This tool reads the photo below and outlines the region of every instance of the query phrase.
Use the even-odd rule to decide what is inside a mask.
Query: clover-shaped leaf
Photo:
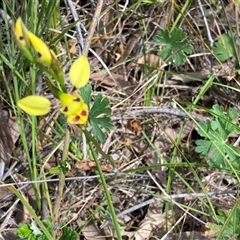
[[[157,54],[165,61],[169,64],[174,64],[178,66],[183,64],[185,63],[187,59],[187,55],[185,54],[191,54],[193,49],[193,47],[187,37],[187,35],[181,28],[177,28],[170,32],[167,30],[160,29],[154,38],[155,42],[163,48]]]

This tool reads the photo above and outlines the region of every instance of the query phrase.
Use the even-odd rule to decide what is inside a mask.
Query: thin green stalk
[[[112,201],[107,185],[105,178],[103,173],[98,159],[95,151],[93,147],[93,143],[91,142],[89,142],[90,149],[92,153],[92,155],[96,164],[96,165],[99,175],[101,182],[101,184],[104,190],[105,195],[108,205],[108,206],[111,216],[114,227],[115,230],[117,235],[117,239],[120,240],[122,239],[121,233],[117,219],[117,218],[114,207]]]
[[[88,140],[88,141],[93,143],[97,150],[104,158],[110,162],[114,170],[114,172],[117,172],[117,167],[115,162],[112,158],[112,157],[107,154],[103,151],[98,143],[95,138],[93,138],[91,134],[88,132],[86,128],[82,127],[82,130]]]
[[[56,222],[57,225],[59,216],[59,211],[63,194],[63,191],[65,183],[65,174],[62,168],[60,172],[59,179],[58,192],[57,197],[55,201],[53,212],[54,219],[53,220],[53,227],[52,234],[55,240],[58,228],[54,228]],[[62,160],[62,166],[64,166],[68,156],[68,152],[70,139],[70,133],[68,127],[66,130],[65,137],[63,153]]]
[[[198,102],[204,95],[209,89],[213,82],[216,76],[216,75],[217,74],[213,73],[202,88],[201,89],[201,90],[193,102],[193,106],[195,106]]]
[[[9,188],[20,200],[24,206],[28,211],[31,216],[35,221],[38,225],[47,238],[47,239],[51,240],[55,240],[54,239],[49,232],[45,226],[42,222],[41,220],[36,214],[34,210],[31,206],[24,198],[20,192],[13,186],[9,186]],[[1,184],[4,184],[2,181]]]
[[[36,117],[32,117],[32,122],[31,126],[32,130],[32,144],[31,149],[32,147],[32,154],[31,159],[29,159],[28,165],[32,165],[31,172],[30,171],[31,177],[31,178],[33,181],[37,181],[38,179],[37,159],[36,146],[36,141],[37,137],[36,130]],[[33,187],[36,199],[36,201],[38,209],[39,210],[41,209],[41,205],[40,194],[39,184],[35,183],[34,182]]]

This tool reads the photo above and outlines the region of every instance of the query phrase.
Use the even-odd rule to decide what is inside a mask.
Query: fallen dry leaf
[[[70,50],[70,53],[74,55],[78,53],[77,44],[78,43],[76,39],[70,39],[68,42],[69,48],[70,46],[69,52]]]
[[[127,127],[137,135],[135,136],[140,136],[142,131],[141,122],[139,120],[133,119],[131,120],[129,120],[127,124]]]
[[[95,222],[90,222],[90,223],[79,220],[77,221],[79,226],[80,227],[82,228],[81,232],[84,237],[86,240],[101,239],[105,239],[105,237],[100,238],[102,237],[101,236],[99,230],[97,229],[95,224],[93,223]]]
[[[75,167],[80,170],[83,171],[95,171],[96,169],[96,165],[94,161],[92,160],[84,160],[76,162]],[[113,170],[113,168],[111,164],[103,164],[105,165],[101,165],[102,170],[105,172],[112,172]]]
[[[146,55],[141,57],[137,60],[137,64],[141,64],[148,65],[150,67],[154,67],[154,68],[162,66],[161,65],[160,60],[159,56],[158,56],[154,54],[148,54]]]
[[[149,205],[148,211],[145,217],[142,221],[140,225],[138,230],[136,231],[134,236],[135,238],[135,240],[149,240],[153,233],[156,228],[159,228],[164,225],[166,221],[165,215],[166,214],[162,212],[163,203],[159,201],[160,202],[156,202]]]

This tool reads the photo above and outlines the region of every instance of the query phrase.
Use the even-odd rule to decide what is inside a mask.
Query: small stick
[[[155,202],[162,201],[169,201],[169,200],[182,198],[191,197],[195,198],[200,197],[206,197],[206,195],[211,196],[217,195],[232,194],[237,194],[238,192],[238,190],[228,190],[226,191],[216,191],[207,193],[188,193],[169,195],[164,196],[161,198],[153,198],[141,203],[127,209],[117,214],[118,219],[119,218],[125,215],[144,207]],[[106,221],[99,227],[102,228],[103,228],[110,224],[110,221]]]
[[[97,25],[98,19],[99,21],[99,16],[100,16],[103,4],[103,0],[98,0],[96,11],[95,11],[91,25],[89,29],[87,39],[86,37],[85,45],[83,51],[83,55],[87,56],[90,48],[92,39]]]
[[[211,119],[211,118],[195,115],[196,114],[192,115],[188,114],[178,109],[173,109],[153,107],[152,108],[148,108],[129,111],[124,112],[111,118],[112,121],[114,121],[129,118],[127,117],[132,117],[148,115],[159,114],[163,114],[174,115],[180,117],[191,119],[191,118],[198,122],[205,122],[209,119]]]
[[[68,6],[70,10],[74,20],[76,23],[76,25],[77,39],[79,47],[79,55],[81,55],[84,45],[81,29],[82,29],[86,30],[85,29],[82,23],[78,21],[78,16],[73,4],[71,0],[65,0],[65,5],[69,5]]]

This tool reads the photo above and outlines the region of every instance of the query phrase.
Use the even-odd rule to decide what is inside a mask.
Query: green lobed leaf
[[[64,227],[62,230],[62,235],[59,240],[67,240],[65,239],[73,240],[77,240],[79,239],[77,234],[76,231],[75,231],[69,227]]]
[[[236,210],[227,210],[229,211],[218,210],[218,215],[216,215],[217,217],[212,216],[217,223],[218,224],[212,223],[208,223],[208,229],[209,227],[214,234],[215,232],[217,236],[223,227],[224,229],[223,233],[222,231],[221,239],[229,239],[229,236],[234,237],[234,239],[237,239],[237,234],[239,234],[240,232],[240,209],[238,208],[234,209]],[[234,214],[231,214],[231,211],[235,211]]]
[[[79,89],[79,93],[82,97],[85,102],[88,106],[90,110],[89,112],[89,116],[90,122],[92,126],[93,133],[97,140],[101,141],[101,142],[105,140],[106,136],[105,132],[109,132],[113,127],[110,117],[107,116],[111,114],[111,108],[109,107],[109,103],[110,103],[109,99],[104,97],[100,94],[97,95],[93,97],[94,102],[92,106],[90,105],[92,94],[92,88],[90,84],[88,84],[84,87]]]
[[[111,119],[105,115],[109,115],[111,113],[111,109],[108,106],[110,102],[108,98],[102,98],[104,97],[100,94],[98,94],[94,99],[94,103],[90,111],[89,117],[93,130],[93,132],[95,136],[98,140],[102,142],[103,141],[106,139],[106,133],[105,135],[104,131],[110,132],[109,131],[114,128],[111,122]]]
[[[16,235],[21,238],[26,238],[31,234],[31,230],[28,224],[22,223],[21,224],[20,222],[19,227],[17,231]]]
[[[90,103],[92,92],[92,88],[90,84],[87,84],[87,85],[79,89],[79,93],[81,97],[82,97],[84,101],[87,105],[90,110]]]
[[[226,157],[230,163],[235,167],[239,167],[240,165],[238,160],[240,156],[240,151],[239,147],[234,147],[232,144],[228,143],[228,138],[230,134],[234,132],[234,133],[238,132],[236,124],[232,121],[238,117],[239,115],[235,108],[229,108],[226,114],[222,106],[214,105],[212,109],[211,113],[215,118],[212,120],[208,120],[205,124],[205,122],[200,123],[198,132],[200,136],[204,138],[196,141],[195,151],[200,154],[200,158],[206,158],[209,165],[220,168],[224,167],[228,167],[228,163]]]
[[[232,57],[236,60],[237,58],[234,48],[233,42],[230,33],[226,33],[221,35],[216,43],[214,49],[213,47],[213,51],[216,56],[220,62],[223,62]]]
[[[162,46],[162,48],[158,53],[158,54],[165,62],[166,60],[168,64],[174,64],[178,66],[183,64],[186,62],[187,58],[186,54],[191,54],[193,49],[193,47],[190,43],[190,42],[187,38],[187,34],[180,28],[175,28],[171,33],[167,30],[160,29],[154,38],[154,41],[161,46]]]

